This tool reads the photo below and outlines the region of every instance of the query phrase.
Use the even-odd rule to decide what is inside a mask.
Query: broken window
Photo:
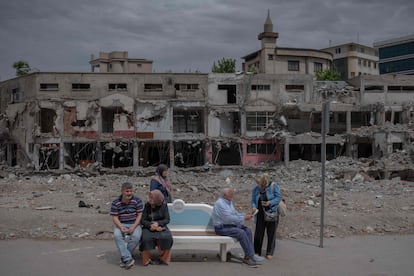
[[[246,127],[247,131],[264,131],[267,127],[269,125],[272,123],[275,115],[273,112],[247,112],[246,115]]]
[[[179,167],[191,167],[202,166],[205,162],[205,153],[204,155],[205,148],[204,143],[199,141],[184,141],[180,142],[174,142],[174,164]]]
[[[59,145],[57,144],[44,144],[40,147],[39,152],[39,158],[40,170],[58,169],[59,167]]]
[[[72,90],[90,90],[90,84],[88,83],[72,83]]]
[[[204,133],[203,110],[180,110],[174,109],[173,114],[173,133]]]
[[[40,125],[41,133],[52,133],[54,129],[54,125],[56,117],[56,113],[55,110],[46,108],[41,108],[40,113]]]
[[[40,83],[40,90],[52,91],[56,91],[59,90],[59,84],[57,83]]]
[[[109,83],[108,86],[108,90],[127,90],[127,84],[125,83]]]
[[[82,168],[86,167],[90,164],[94,163],[96,160],[96,143],[94,142],[92,143],[65,143],[64,148],[65,146],[65,164],[72,167],[80,166]]]
[[[13,88],[11,92],[11,96],[10,103],[14,103],[21,102],[23,99],[23,92],[18,88]]]
[[[144,84],[144,91],[148,92],[152,92],[161,91],[163,90],[163,88],[162,84],[155,84],[148,83]]]
[[[187,84],[179,83],[175,84],[175,86],[176,91],[177,90],[186,91],[191,91],[198,90],[199,88],[199,84]]]
[[[285,87],[286,91],[304,91],[304,85],[286,85]]]
[[[102,132],[105,133],[113,133],[114,129],[114,123],[115,115],[121,113],[123,109],[111,107],[105,108],[103,106],[101,110],[102,114]]]
[[[371,117],[371,113],[369,112],[352,112],[351,114],[351,118],[352,128],[358,128],[362,126],[368,126],[370,125]]]
[[[303,160],[312,161],[321,161],[321,144],[289,144],[289,160],[299,160],[299,159]],[[326,159],[331,160],[337,158],[337,156],[341,155],[345,152],[345,148],[337,144],[326,144]]]
[[[264,91],[270,91],[270,85],[251,85],[251,90]]]
[[[218,85],[218,90],[226,90],[227,92],[227,103],[230,104],[234,104],[237,102],[237,98],[236,85]]]
[[[141,142],[139,145],[139,166],[143,167],[156,166],[162,163],[169,165],[169,151],[170,147],[169,147],[168,143],[162,142]]]
[[[266,144],[260,143],[262,144],[248,144],[247,147],[247,154],[274,154],[276,153],[277,145],[275,144]]]
[[[398,92],[407,91],[414,91],[414,86],[388,86],[388,91]]]
[[[393,152],[400,151],[404,150],[403,149],[403,143],[394,143],[392,144],[393,150]]]
[[[241,144],[233,142],[218,142],[213,145],[213,163],[219,165],[241,165],[242,149],[242,148]]]
[[[101,143],[102,153],[102,166],[105,167],[111,168],[128,167],[133,166],[133,143],[129,142],[110,142],[106,143]]]

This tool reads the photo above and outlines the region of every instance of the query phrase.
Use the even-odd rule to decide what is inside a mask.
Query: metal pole
[[[320,230],[320,243],[319,247],[323,248],[324,223],[324,213],[325,191],[325,174],[326,152],[326,135],[329,130],[329,102],[323,102],[322,107],[322,119],[321,134],[322,138],[321,153],[321,204]]]

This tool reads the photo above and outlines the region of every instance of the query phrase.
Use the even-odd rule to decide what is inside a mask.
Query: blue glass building
[[[379,53],[379,66],[380,74],[399,74],[414,75],[414,35],[402,37],[374,43],[374,47],[378,49]]]

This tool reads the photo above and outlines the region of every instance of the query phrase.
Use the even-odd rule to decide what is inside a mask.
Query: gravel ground
[[[126,181],[134,182],[136,194],[146,201],[149,188],[149,184],[154,168],[147,168],[140,171],[111,173],[88,170],[62,174],[48,172],[33,174],[17,168],[3,168],[0,183],[0,239],[32,238],[39,239],[111,239],[113,226],[109,214],[110,205],[113,199],[120,194],[120,184]],[[353,235],[377,234],[414,234],[414,183],[397,177],[386,180],[376,180],[370,177],[377,166],[406,166],[414,168],[413,164],[401,155],[380,162],[369,160],[354,160],[347,158],[341,158],[328,162],[326,166],[325,211],[325,237],[345,237]],[[235,206],[242,211],[249,211],[251,190],[255,186],[253,177],[256,173],[267,172],[279,183],[288,207],[288,215],[281,219],[278,230],[278,237],[284,239],[319,238],[320,223],[321,181],[321,163],[298,160],[290,162],[288,168],[281,164],[265,164],[251,168],[239,167],[215,167],[209,166],[187,169],[176,168],[169,173],[173,184],[174,198],[180,198],[187,202],[200,202],[213,204],[221,188],[226,184],[225,179],[229,177],[236,189]],[[88,207],[78,207],[81,200]]]

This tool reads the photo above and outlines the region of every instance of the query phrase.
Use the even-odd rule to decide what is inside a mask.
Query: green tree
[[[334,81],[341,80],[341,76],[339,72],[334,69],[328,69],[324,70],[321,70],[316,72],[315,76],[317,81]]]
[[[236,60],[234,59],[230,59],[222,58],[220,61],[219,59],[216,66],[216,62],[213,63],[212,72],[213,73],[235,73],[236,71]]]
[[[25,75],[29,73],[31,69],[27,61],[19,60],[13,64],[13,67],[16,71],[16,76],[21,76]]]

